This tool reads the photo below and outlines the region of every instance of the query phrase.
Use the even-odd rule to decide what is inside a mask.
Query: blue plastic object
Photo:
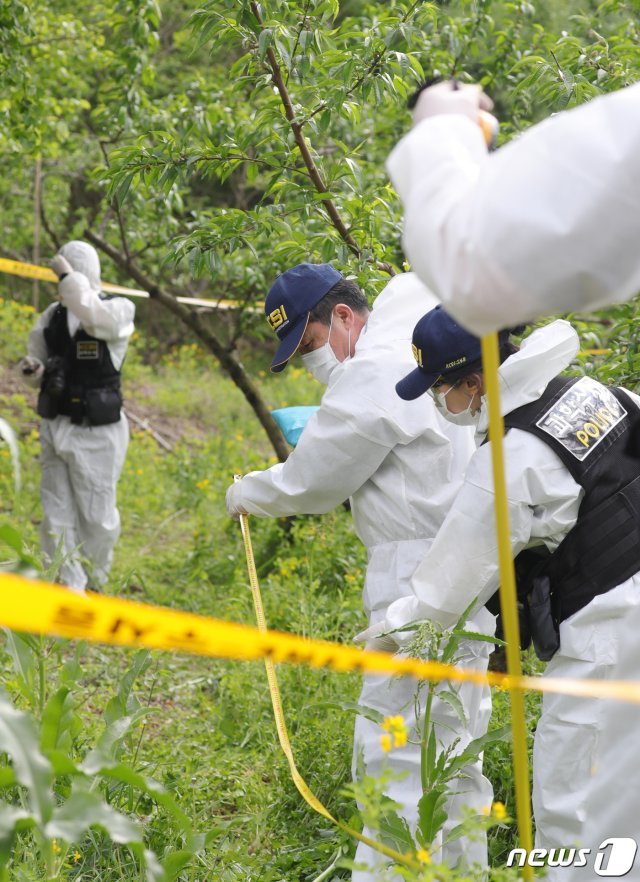
[[[286,440],[292,447],[296,446],[306,424],[313,413],[319,409],[318,406],[293,406],[274,410],[271,412],[279,427],[283,433]]]

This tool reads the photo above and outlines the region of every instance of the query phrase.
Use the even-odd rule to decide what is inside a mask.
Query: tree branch
[[[224,345],[204,324],[199,314],[178,303],[175,298],[151,279],[128,257],[90,230],[84,230],[84,237],[97,248],[112,259],[114,263],[127,273],[141,288],[148,291],[152,299],[156,300],[188,326],[216,358],[222,367],[241,391],[265,430],[276,454],[281,462],[289,456],[289,449],[278,426],[272,416],[258,389],[237,356]]]
[[[300,152],[310,180],[319,193],[328,193],[328,188],[315,163],[306,140],[302,132],[303,123],[297,120],[287,86],[284,80],[281,68],[273,48],[269,45],[266,54],[271,72],[272,80],[277,89],[296,144]],[[330,197],[321,200],[333,225],[352,252],[358,257],[362,255],[362,250],[343,221],[334,202]],[[251,10],[260,26],[264,26],[256,0],[251,0]],[[389,263],[378,262],[377,267],[390,275],[396,274],[393,268]]]
[[[121,241],[127,260],[130,261],[131,257],[127,241],[126,234],[119,206],[116,200],[113,200],[113,208],[115,211],[119,228]],[[110,166],[108,153],[105,145],[102,140],[98,138],[99,147],[103,155],[105,165],[109,170]]]

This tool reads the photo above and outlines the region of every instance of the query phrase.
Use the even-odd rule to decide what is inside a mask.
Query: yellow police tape
[[[411,854],[404,855],[389,847],[365,836],[334,817],[311,790],[301,775],[295,762],[284,715],[280,691],[274,663],[270,658],[265,658],[265,666],[279,742],[288,762],[292,779],[299,793],[312,809],[351,836],[398,863],[417,868],[419,865]],[[259,631],[263,634],[267,633],[266,621],[258,579],[250,533],[248,515],[240,515],[240,520],[250,584]]]
[[[0,576],[0,625],[15,630],[124,646],[142,646],[153,649],[174,650],[205,656],[250,661],[267,658],[276,663],[298,664],[344,672],[403,675],[436,681],[447,680],[493,686],[503,689],[516,689],[565,694],[591,698],[604,698],[640,704],[640,682],[537,677],[513,677],[495,672],[482,673],[432,661],[399,657],[383,652],[367,651],[328,641],[315,640],[275,631],[260,632],[257,628],[204,616],[103,595],[80,595],[54,584],[3,572]]]
[[[0,272],[26,278],[49,282],[57,282],[58,278],[51,268],[38,265],[26,263],[5,258],[0,258]],[[225,299],[217,300],[209,300],[200,298],[176,297],[177,301],[185,304],[213,309],[232,309],[243,308],[249,312],[260,312],[263,304],[259,303],[249,306],[238,301]],[[106,282],[101,282],[101,288],[106,292],[147,299],[151,297],[148,291],[138,289],[134,289]]]

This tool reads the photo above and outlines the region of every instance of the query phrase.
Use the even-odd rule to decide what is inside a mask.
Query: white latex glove
[[[230,485],[226,492],[226,505],[229,516],[236,520],[239,520],[240,515],[249,513],[242,506],[239,501],[240,492],[239,489],[239,482]]]
[[[44,372],[44,365],[40,359],[31,356],[27,356],[22,358],[18,366],[20,371],[24,378],[30,381],[40,380]]]
[[[73,268],[67,259],[60,254],[56,254],[50,261],[50,266],[59,279],[63,276],[73,272]]]
[[[414,125],[429,117],[444,114],[460,114],[466,116],[472,121],[480,126],[488,146],[492,145],[496,138],[499,126],[496,118],[489,113],[493,108],[493,102],[482,90],[481,86],[474,84],[461,84],[450,81],[443,81],[427,88],[419,96],[413,111],[413,117]]]

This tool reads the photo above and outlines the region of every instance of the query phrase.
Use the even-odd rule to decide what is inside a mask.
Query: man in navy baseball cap
[[[329,264],[319,264],[302,263],[284,272],[277,278],[268,293],[265,302],[265,312],[268,322],[278,337],[280,344],[272,362],[271,371],[281,372],[298,349],[307,328],[312,310],[338,283],[345,280],[340,272]]]
[[[402,379],[396,386],[397,393],[403,400],[413,400],[422,395],[436,384],[444,383],[453,384],[460,378],[482,368],[481,338],[474,336],[455,321],[439,304],[419,320],[415,327],[412,338],[412,351],[418,367]],[[499,342],[501,349],[508,345],[509,330],[499,332]]]
[[[367,547],[367,566],[362,595],[365,609],[372,625],[383,619],[390,604],[411,594],[409,579],[429,547],[461,485],[465,468],[474,449],[473,432],[450,427],[437,413],[435,401],[405,402],[396,394],[396,385],[415,365],[409,346],[416,323],[437,301],[412,272],[396,274],[376,298],[369,313],[367,300],[352,279],[343,279],[328,265],[303,264],[285,272],[275,283],[268,295],[266,312],[280,345],[271,370],[280,370],[295,353],[303,367],[326,387],[319,407],[306,424],[297,445],[285,461],[260,471],[253,471],[229,487],[225,501],[230,517],[248,514],[271,518],[325,513],[350,496],[356,534]],[[405,678],[365,676],[360,704],[375,709],[384,716],[403,714],[409,732],[417,731],[398,759],[388,760],[380,747],[379,726],[362,716],[357,719],[354,740],[354,765],[377,777],[383,760],[405,780],[386,783],[385,794],[400,806],[399,813],[409,826],[415,826],[420,795],[420,729],[415,714],[414,685]],[[484,734],[488,720],[489,690],[480,698],[475,687],[459,697],[465,710],[458,721],[444,709],[437,721],[434,739],[443,750],[460,752],[469,741]],[[443,847],[443,857],[453,865],[460,862],[487,864],[486,841],[452,837],[453,845]],[[464,772],[465,803],[478,811],[492,801],[490,787],[475,764]],[[353,875],[360,881],[385,871],[376,854],[362,842],[355,859],[374,868],[369,873]],[[490,645],[474,644],[472,654],[475,669],[485,671]],[[454,830],[462,819],[457,800],[448,817],[449,830]],[[468,630],[487,633],[487,625],[478,619]]]

